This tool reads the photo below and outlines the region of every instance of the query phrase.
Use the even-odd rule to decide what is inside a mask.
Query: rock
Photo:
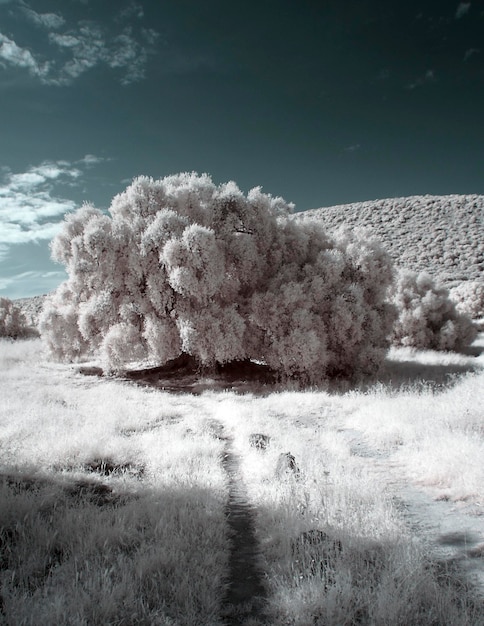
[[[276,474],[280,479],[287,475],[291,474],[298,478],[300,471],[296,463],[295,457],[289,452],[285,453],[281,453],[278,458],[276,468]]]
[[[270,444],[271,438],[266,435],[258,433],[254,433],[249,436],[249,442],[250,446],[260,450],[266,450],[269,444]]]

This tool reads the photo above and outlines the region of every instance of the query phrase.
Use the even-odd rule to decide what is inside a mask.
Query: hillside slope
[[[433,196],[425,195],[354,203],[306,211],[295,215],[295,219],[322,219],[329,231],[343,225],[368,228],[381,240],[399,267],[404,267],[418,271],[425,270],[449,287],[465,280],[484,280],[484,195],[463,195]]]

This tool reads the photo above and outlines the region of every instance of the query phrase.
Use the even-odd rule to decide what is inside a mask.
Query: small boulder
[[[286,453],[281,453],[278,458],[276,466],[276,475],[281,478],[290,474],[298,478],[300,471],[296,463],[295,457],[289,452]]]
[[[270,443],[271,439],[269,436],[259,433],[254,433],[249,436],[249,442],[250,446],[255,448],[259,450],[266,450]]]

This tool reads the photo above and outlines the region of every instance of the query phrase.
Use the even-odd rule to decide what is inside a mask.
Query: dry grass
[[[410,485],[427,497],[478,504],[484,502],[482,466],[484,434],[479,400],[484,380],[482,357],[393,350],[378,383],[359,390],[237,394],[210,390],[199,396],[140,388],[113,380],[82,377],[70,368],[45,361],[38,341],[0,344],[0,456],[1,460],[0,517],[2,548],[0,579],[4,620],[10,624],[219,624],[229,550],[224,509],[228,490],[220,459],[224,444],[214,436],[213,423],[222,423],[240,458],[241,471],[254,512],[267,588],[270,624],[453,625],[484,624],[484,612],[456,559],[438,560],[423,534],[410,524],[401,503],[400,486]],[[298,470],[277,471],[281,453],[292,453]],[[270,437],[266,450],[250,445],[254,432]],[[473,562],[483,564],[477,537]]]

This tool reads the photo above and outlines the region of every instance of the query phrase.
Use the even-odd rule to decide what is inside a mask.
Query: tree
[[[15,339],[33,336],[35,333],[34,329],[30,328],[25,317],[20,308],[13,303],[9,298],[0,298],[0,337],[6,337]]]
[[[458,312],[464,314],[473,319],[476,319],[484,317],[484,283],[477,281],[467,281],[455,287],[450,290],[450,297],[455,304]]]
[[[476,330],[469,318],[457,311],[454,302],[450,299],[448,290],[440,286],[425,272],[419,273],[401,269],[391,293],[390,301],[396,306],[398,313],[398,318],[394,326],[392,337],[392,343],[396,345],[409,346],[422,349],[449,350],[460,349],[472,343],[476,335]]]
[[[162,365],[184,353],[193,356],[202,367],[234,361],[251,359],[261,361],[279,373],[282,378],[292,377],[314,384],[328,376],[361,374],[376,371],[386,351],[394,310],[384,299],[393,273],[389,256],[362,232],[343,230],[333,237],[326,234],[320,222],[297,222],[289,217],[293,206],[256,188],[245,196],[233,181],[216,187],[208,175],[178,174],[158,180],[138,177],[126,190],[113,199],[108,216],[88,205],[67,217],[63,229],[52,243],[53,258],[65,265],[69,278],[46,304],[39,327],[54,356],[69,360],[94,352],[100,353],[108,370],[120,370],[133,360],[145,359]]]

